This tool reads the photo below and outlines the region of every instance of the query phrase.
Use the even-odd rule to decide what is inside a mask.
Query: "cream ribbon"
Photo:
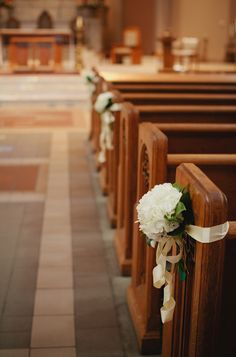
[[[156,265],[153,270],[153,286],[157,288],[161,288],[165,283],[164,292],[164,298],[163,305],[161,308],[161,318],[163,323],[165,323],[172,320],[175,307],[176,303],[173,296],[173,273],[166,270],[166,263],[168,262],[173,265],[177,263],[181,260],[183,253],[183,242],[182,238],[169,236],[166,236],[161,239],[158,244],[156,252]],[[185,230],[191,237],[199,242],[204,243],[210,243],[218,241],[224,238],[228,232],[229,226],[229,222],[224,222],[226,223],[211,227],[200,227],[192,225],[186,226]],[[171,252],[174,247],[178,253],[177,255],[167,255]]]
[[[118,103],[114,103],[109,109],[102,113],[101,114],[101,131],[99,139],[100,147],[100,151],[98,157],[98,161],[103,164],[106,160],[106,150],[110,150],[113,149],[113,132],[111,124],[115,121],[115,118],[112,112],[121,110],[120,109],[120,105]]]
[[[164,323],[172,320],[175,306],[175,301],[173,297],[173,278],[172,273],[166,270],[166,263],[168,262],[172,264],[178,263],[182,257],[183,249],[183,243],[181,238],[168,236],[164,237],[159,241],[156,252],[156,261],[157,265],[153,270],[153,285],[157,288],[161,288],[165,283],[164,294],[164,298],[163,305],[161,309],[161,314],[162,322]],[[179,251],[177,255],[167,255],[174,247]]]
[[[204,243],[210,243],[215,242],[224,238],[227,233],[229,229],[229,222],[224,222],[226,223],[218,225],[211,227],[200,227],[193,225],[188,225],[185,230],[190,236],[199,242]]]

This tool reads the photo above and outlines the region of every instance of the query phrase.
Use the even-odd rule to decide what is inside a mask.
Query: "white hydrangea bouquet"
[[[149,245],[155,248],[157,242],[159,242],[168,236],[182,238],[185,233],[185,226],[193,223],[194,219],[191,204],[190,196],[187,190],[182,188],[178,184],[164,183],[156,186],[145,194],[141,198],[137,207],[139,227],[144,234]],[[182,268],[183,266],[181,260],[179,265],[182,280],[186,275]]]
[[[147,238],[147,243],[154,247],[156,244],[162,238],[169,235],[183,235],[185,225],[192,223],[193,215],[186,215],[187,207],[189,210],[191,202],[189,194],[186,189],[182,189],[178,184],[164,183],[156,186],[145,194],[141,198],[137,207],[138,217],[138,221],[140,225],[140,230],[144,233]]]
[[[114,93],[107,91],[99,94],[94,105],[96,112],[100,114],[101,121],[100,144],[100,151],[98,159],[103,164],[106,160],[106,149],[111,150],[113,147],[113,124],[115,120],[113,113],[115,111],[120,111],[120,104],[115,102]]]
[[[194,225],[194,217],[190,195],[186,188],[183,188],[177,184],[165,183],[157,185],[145,194],[140,200],[137,206],[138,220],[140,229],[146,237],[147,243],[154,248],[157,246],[156,253],[156,265],[153,270],[153,286],[160,289],[164,284],[164,300],[161,309],[161,314],[162,322],[164,323],[172,320],[175,307],[175,301],[173,295],[173,269],[176,263],[181,280],[185,280],[187,275],[186,252],[186,245],[190,236],[194,239],[202,243],[211,243],[224,238],[227,233],[229,226],[228,222],[212,227],[199,227]]]

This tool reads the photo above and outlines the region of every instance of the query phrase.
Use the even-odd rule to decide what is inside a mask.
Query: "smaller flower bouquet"
[[[97,83],[99,79],[96,72],[92,70],[86,70],[82,72],[82,77],[83,77],[85,82],[88,86],[90,93],[93,94],[96,88],[96,83]]]
[[[99,159],[99,162],[104,163],[106,160],[106,149],[111,150],[113,147],[113,124],[115,119],[112,112],[120,110],[120,104],[115,102],[114,94],[110,91],[99,94],[94,105],[95,111],[100,114],[101,122],[100,145],[101,150],[100,151],[98,159]]]
[[[102,114],[107,111],[114,111],[119,110],[117,106],[117,103],[114,102],[114,94],[111,92],[107,91],[100,94],[98,96],[95,103],[94,107],[96,111],[100,114]]]

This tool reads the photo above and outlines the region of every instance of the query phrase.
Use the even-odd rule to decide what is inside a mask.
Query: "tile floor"
[[[125,295],[129,279],[120,277],[113,246],[114,231],[110,228],[106,215],[105,200],[100,191],[87,136],[89,124],[89,106],[84,97],[85,89],[80,104],[57,103],[52,107],[52,102],[37,106],[20,102],[11,107],[0,101],[0,174],[0,237],[0,357],[139,357],[134,331],[127,308]]]

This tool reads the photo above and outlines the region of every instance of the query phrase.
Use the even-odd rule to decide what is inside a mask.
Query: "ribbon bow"
[[[165,323],[172,320],[175,307],[176,303],[173,296],[173,265],[171,270],[169,272],[166,266],[168,262],[174,265],[180,261],[183,255],[183,239],[179,237],[166,236],[161,239],[158,244],[156,252],[156,265],[153,270],[153,286],[157,288],[161,288],[165,284],[164,291],[164,298],[163,305],[161,308],[161,318],[163,323]],[[229,227],[229,222],[224,222],[226,223],[211,227],[202,227],[191,225],[186,226],[185,231],[194,239],[199,242],[204,243],[211,243],[223,239],[226,235],[228,231]],[[167,255],[172,251],[179,252],[175,255]]]
[[[100,150],[99,154],[98,159],[100,163],[104,163],[106,160],[106,152],[107,148],[109,150],[113,149],[113,133],[112,124],[115,120],[115,118],[112,112],[115,111],[119,111],[120,109],[120,105],[116,103],[115,103],[107,110],[102,113],[101,114],[101,131],[99,139],[100,146]]]

